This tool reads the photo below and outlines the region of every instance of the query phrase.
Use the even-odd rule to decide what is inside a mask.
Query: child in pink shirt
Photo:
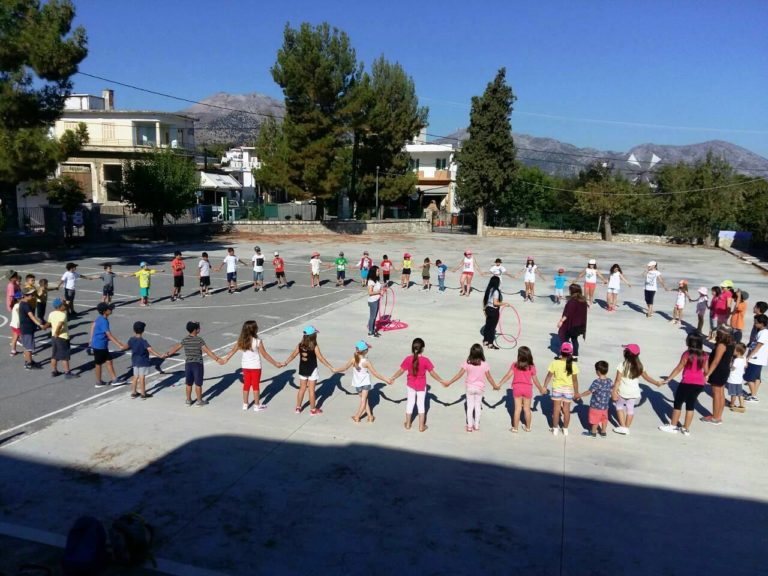
[[[453,378],[442,384],[447,387],[457,380],[466,373],[465,383],[466,387],[466,432],[479,431],[479,423],[482,407],[482,402],[486,379],[496,390],[497,388],[486,362],[482,346],[476,343],[472,345],[467,360],[463,363],[458,372]]]
[[[511,385],[514,401],[513,425],[510,431],[514,433],[518,433],[521,411],[525,410],[525,422],[524,431],[530,432],[532,423],[531,409],[532,391],[534,383],[541,395],[545,393],[539,382],[531,351],[527,346],[521,346],[518,351],[517,361],[513,363],[507,373],[501,378],[496,389],[500,389],[507,380],[511,378]]]
[[[418,407],[419,429],[422,433],[427,430],[425,408],[426,390],[427,392],[426,374],[429,373],[434,379],[444,385],[444,381],[434,370],[434,366],[430,360],[422,355],[425,345],[424,341],[420,338],[415,338],[412,343],[412,355],[406,357],[401,364],[399,369],[389,380],[390,384],[407,371],[407,393],[406,416],[404,425],[407,430],[411,430],[413,407]]]

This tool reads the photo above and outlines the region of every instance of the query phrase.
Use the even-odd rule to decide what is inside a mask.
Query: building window
[[[162,137],[162,145],[165,146],[169,146],[170,144],[170,130],[166,128],[166,129],[163,130]]]
[[[102,142],[109,143],[113,142],[115,138],[115,125],[111,123],[102,123],[101,126],[101,130]]]
[[[154,125],[136,125],[136,145],[141,146],[156,146],[156,133]]]
[[[440,158],[436,159],[436,169],[439,170],[445,170],[447,166],[447,159],[445,158]]]
[[[177,129],[177,146],[182,147],[184,147],[184,130],[182,129]]]
[[[411,169],[415,171],[418,171],[420,167],[420,159],[416,158],[417,159],[411,158],[410,163]]]
[[[112,183],[118,183],[122,181],[122,165],[118,164],[114,165],[110,164],[106,164],[103,166],[104,176],[104,184],[106,188],[107,197],[107,201],[116,202],[122,201],[121,196],[113,190]]]

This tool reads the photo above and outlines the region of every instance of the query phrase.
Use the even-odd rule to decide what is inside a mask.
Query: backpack
[[[114,561],[120,565],[137,566],[144,564],[148,559],[154,567],[156,563],[152,555],[151,550],[154,540],[154,529],[139,514],[129,513],[121,516],[113,522],[110,531],[110,536],[112,544]]]
[[[76,520],[68,533],[64,553],[62,559],[62,568],[65,576],[94,576],[100,574],[108,564],[109,556],[109,547],[107,530],[101,521],[91,516],[82,516]]]

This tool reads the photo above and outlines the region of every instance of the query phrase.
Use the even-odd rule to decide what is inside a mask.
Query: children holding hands
[[[442,382],[443,386],[448,387],[466,373],[465,383],[466,387],[466,432],[479,431],[479,424],[486,379],[495,390],[499,389],[492,376],[484,355],[483,348],[480,344],[474,343],[470,349],[467,360],[463,363],[454,377],[447,381]]]
[[[345,365],[334,370],[335,373],[343,373],[352,368],[352,384],[360,396],[360,402],[358,410],[351,418],[354,422],[359,423],[363,414],[366,414],[368,423],[372,423],[376,420],[369,405],[368,396],[373,387],[371,380],[371,375],[388,384],[393,383],[376,371],[372,363],[367,357],[368,352],[371,347],[368,343],[361,340],[355,344],[354,354]]]

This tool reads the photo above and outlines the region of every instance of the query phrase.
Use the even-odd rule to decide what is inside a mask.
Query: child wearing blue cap
[[[48,323],[51,329],[51,377],[57,377],[63,373],[67,379],[76,378],[80,376],[70,371],[70,337],[68,333],[68,324],[67,303],[60,298],[56,297],[52,302],[53,309],[48,316]],[[58,371],[58,361],[62,364],[63,372]]]
[[[165,272],[165,269],[156,270],[148,267],[147,262],[140,262],[140,270],[132,274],[139,279],[140,295],[140,306],[148,306],[150,302],[149,298],[150,294],[151,280],[151,276],[159,272]]]
[[[317,339],[317,329],[313,326],[306,326],[303,330],[303,336],[301,341],[289,356],[279,367],[285,367],[299,354],[299,376],[300,384],[296,402],[295,413],[301,413],[305,392],[309,388],[310,415],[317,415],[322,414],[322,410],[316,406],[316,395],[315,388],[319,378],[318,361],[325,365],[330,371],[334,371],[333,367],[321,353]]]
[[[390,385],[392,383],[376,371],[371,361],[367,357],[367,353],[371,346],[362,340],[356,343],[353,357],[342,367],[334,370],[337,373],[344,373],[350,368],[354,367],[352,374],[352,384],[361,398],[358,410],[351,418],[354,422],[359,423],[364,412],[367,416],[367,422],[372,423],[376,420],[372,413],[368,400],[369,391],[372,389],[371,379],[371,375]]]

